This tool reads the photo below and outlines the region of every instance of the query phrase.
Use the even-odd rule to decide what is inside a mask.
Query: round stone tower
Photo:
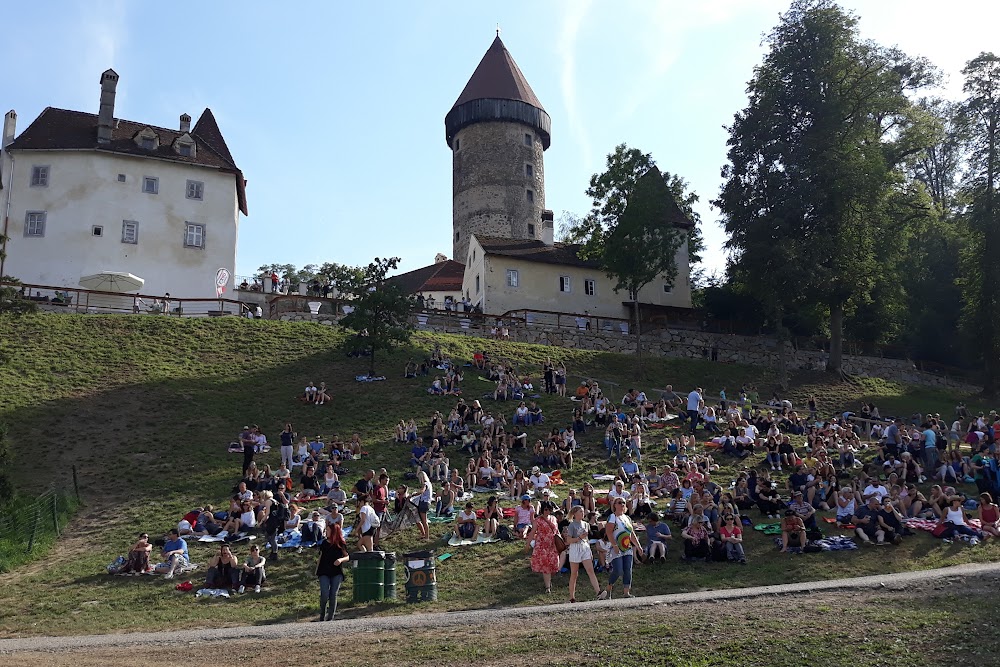
[[[453,153],[453,259],[465,264],[471,234],[512,239],[542,239],[542,216],[545,206],[543,151],[549,147],[551,120],[498,35],[478,66],[461,94],[445,118],[446,139]]]

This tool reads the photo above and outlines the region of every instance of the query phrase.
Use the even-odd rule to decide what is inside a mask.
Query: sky
[[[251,275],[260,264],[366,264],[375,257],[400,256],[400,271],[431,264],[436,253],[451,254],[451,155],[444,136],[444,118],[497,33],[496,28],[552,120],[552,144],[545,154],[546,206],[556,212],[586,213],[591,205],[584,193],[591,175],[604,169],[606,155],[621,142],[651,153],[661,168],[684,177],[697,195],[707,248],[703,267],[709,274],[725,270],[724,235],[710,201],[719,191],[726,154],[726,126],[746,102],[746,85],[764,52],[762,37],[774,27],[789,0],[508,0],[504,3],[384,0],[380,3],[216,1],[187,4],[110,0],[30,2],[9,0],[4,9],[5,68],[3,109],[16,109],[20,132],[47,106],[98,112],[100,73],[111,66],[120,74],[115,116],[158,126],[175,127],[182,112],[197,118],[206,106],[213,110],[231,151],[248,180],[249,217],[241,219],[236,276]],[[959,97],[963,64],[983,51],[1000,51],[1000,3],[990,0],[844,0],[841,5],[859,14],[861,35],[930,59],[949,77],[941,95]],[[39,34],[50,37],[39,49]]]

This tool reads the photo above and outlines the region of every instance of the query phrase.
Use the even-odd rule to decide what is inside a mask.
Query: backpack
[[[513,541],[514,537],[510,528],[505,525],[500,525],[496,533],[496,537],[500,540],[506,542]]]
[[[289,517],[289,510],[287,506],[276,502],[271,508],[267,522],[267,526],[268,532],[273,533],[284,527],[285,523]]]

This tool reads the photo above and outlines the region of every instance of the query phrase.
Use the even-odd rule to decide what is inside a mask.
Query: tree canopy
[[[357,333],[348,343],[352,352],[370,355],[369,375],[375,375],[376,352],[387,350],[408,341],[412,330],[409,317],[414,308],[413,299],[396,284],[387,280],[388,273],[398,267],[399,257],[387,258],[377,258],[366,267],[360,267],[356,270],[345,272],[345,278],[338,288],[349,301],[350,312],[341,319],[340,325]]]

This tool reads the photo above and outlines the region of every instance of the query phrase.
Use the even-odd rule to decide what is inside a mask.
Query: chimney
[[[98,125],[98,143],[106,144],[111,142],[114,125],[114,112],[116,89],[119,76],[113,69],[108,69],[101,75],[101,92]]]
[[[15,134],[16,120],[17,116],[14,110],[10,110],[4,117],[2,139],[2,143],[0,143],[0,148],[5,149],[13,141]]]
[[[541,239],[544,244],[548,246],[554,245],[554,213],[550,210],[544,210],[541,215],[542,226],[541,235]]]
[[[435,264],[444,262],[448,260],[447,256],[442,253],[437,253],[434,258],[434,262]]]
[[[191,116],[185,113],[180,116],[180,124],[179,129],[182,134],[190,132],[191,122]]]

